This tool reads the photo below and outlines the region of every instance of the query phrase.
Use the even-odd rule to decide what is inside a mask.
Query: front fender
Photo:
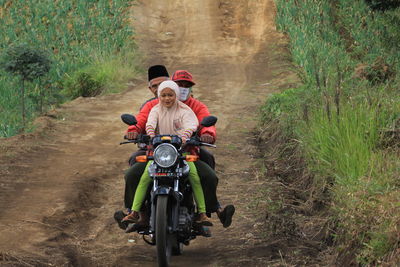
[[[178,203],[181,199],[181,198],[172,188],[168,187],[159,187],[153,192],[152,197],[152,201],[154,204],[154,200],[157,196],[162,195],[168,195],[172,196]]]
[[[154,197],[156,195],[169,195],[172,190],[170,189],[172,188],[167,187],[169,188],[165,187],[158,187],[154,193]]]

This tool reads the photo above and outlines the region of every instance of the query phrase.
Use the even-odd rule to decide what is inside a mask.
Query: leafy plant
[[[374,10],[378,10],[382,11],[392,9],[396,9],[394,8],[400,7],[400,1],[398,0],[366,0],[366,1],[370,7]]]
[[[43,51],[33,48],[25,44],[12,47],[6,50],[5,55],[3,58],[2,65],[5,70],[6,71],[19,76],[24,81],[32,81],[38,78],[43,76],[49,72],[50,68],[50,61],[47,56]]]
[[[11,47],[6,51],[1,64],[5,71],[10,73],[19,77],[21,81],[21,94],[20,94],[22,106],[22,110],[23,132],[25,128],[25,116],[26,112],[25,107],[25,81],[32,82],[47,74],[49,72],[51,63],[46,54],[42,51],[31,47],[25,44]]]
[[[79,71],[74,74],[70,79],[66,80],[65,84],[66,90],[65,89],[66,94],[74,98],[81,96],[84,97],[92,97],[97,95],[101,92],[103,84],[99,81],[94,79],[90,72],[83,71]]]

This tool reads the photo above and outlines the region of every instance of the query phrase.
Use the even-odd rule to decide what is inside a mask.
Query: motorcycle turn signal
[[[186,155],[185,158],[186,161],[189,162],[193,162],[197,161],[199,157],[196,155]]]
[[[148,161],[148,157],[145,155],[139,155],[141,156],[136,156],[136,162],[147,162]]]

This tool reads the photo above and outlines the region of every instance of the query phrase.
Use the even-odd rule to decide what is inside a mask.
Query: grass
[[[314,113],[307,125],[305,125],[300,129],[305,131],[301,133],[301,139],[304,143],[303,150],[308,154],[308,158],[312,160],[318,172],[328,176],[334,177],[337,185],[350,186],[358,183],[358,178],[363,176],[373,171],[375,167],[371,152],[376,146],[379,139],[379,129],[382,129],[383,119],[378,117],[383,114],[377,112],[376,108],[372,108],[367,105],[357,105],[354,107],[349,104],[342,105],[340,116],[333,112],[330,120],[323,109]]]
[[[276,0],[278,12],[277,19],[278,28],[289,36],[293,61],[303,82],[302,87],[290,89],[274,95],[267,100],[261,111],[261,124],[275,123],[279,122],[283,134],[296,145],[300,147],[316,186],[322,193],[328,188],[331,201],[331,221],[336,223],[335,240],[339,255],[355,250],[355,260],[364,265],[390,264],[390,255],[398,249],[400,241],[399,216],[399,201],[400,195],[398,177],[400,177],[398,139],[388,139],[389,133],[399,131],[400,111],[399,76],[399,44],[400,36],[398,32],[400,17],[398,10],[389,10],[383,13],[371,10],[363,0],[349,1],[308,0],[304,1],[288,0]]]

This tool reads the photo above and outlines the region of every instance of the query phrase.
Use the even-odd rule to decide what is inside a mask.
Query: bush
[[[28,81],[32,81],[38,78],[43,76],[49,72],[50,68],[50,61],[47,56],[43,51],[29,46],[25,44],[13,46],[6,50],[2,59],[1,64],[5,71],[20,76],[22,80]]]
[[[137,60],[137,56],[131,53],[130,55],[125,55],[125,57],[119,56],[115,56],[111,58],[103,59],[99,57],[92,63],[83,69],[74,72],[71,76],[66,75],[63,85],[64,89],[63,91],[66,96],[70,98],[80,97],[78,96],[87,97],[92,97],[106,92],[110,93],[118,91],[125,87],[125,82],[135,75],[138,71],[132,62]]]
[[[103,84],[99,81],[94,79],[93,75],[89,72],[83,71],[79,71],[74,73],[72,77],[66,80],[65,85],[65,91],[68,96],[74,98],[81,96],[84,97],[92,97],[97,95],[101,92]]]
[[[279,117],[282,116],[282,112],[288,114],[296,108],[292,105],[297,101],[293,101],[297,94],[296,89],[287,89],[281,93],[272,94],[268,98],[265,104],[261,109],[261,118],[263,123],[264,123]]]
[[[375,10],[386,11],[384,10],[394,9],[400,6],[400,0],[366,0],[367,4],[369,5],[371,9]]]

